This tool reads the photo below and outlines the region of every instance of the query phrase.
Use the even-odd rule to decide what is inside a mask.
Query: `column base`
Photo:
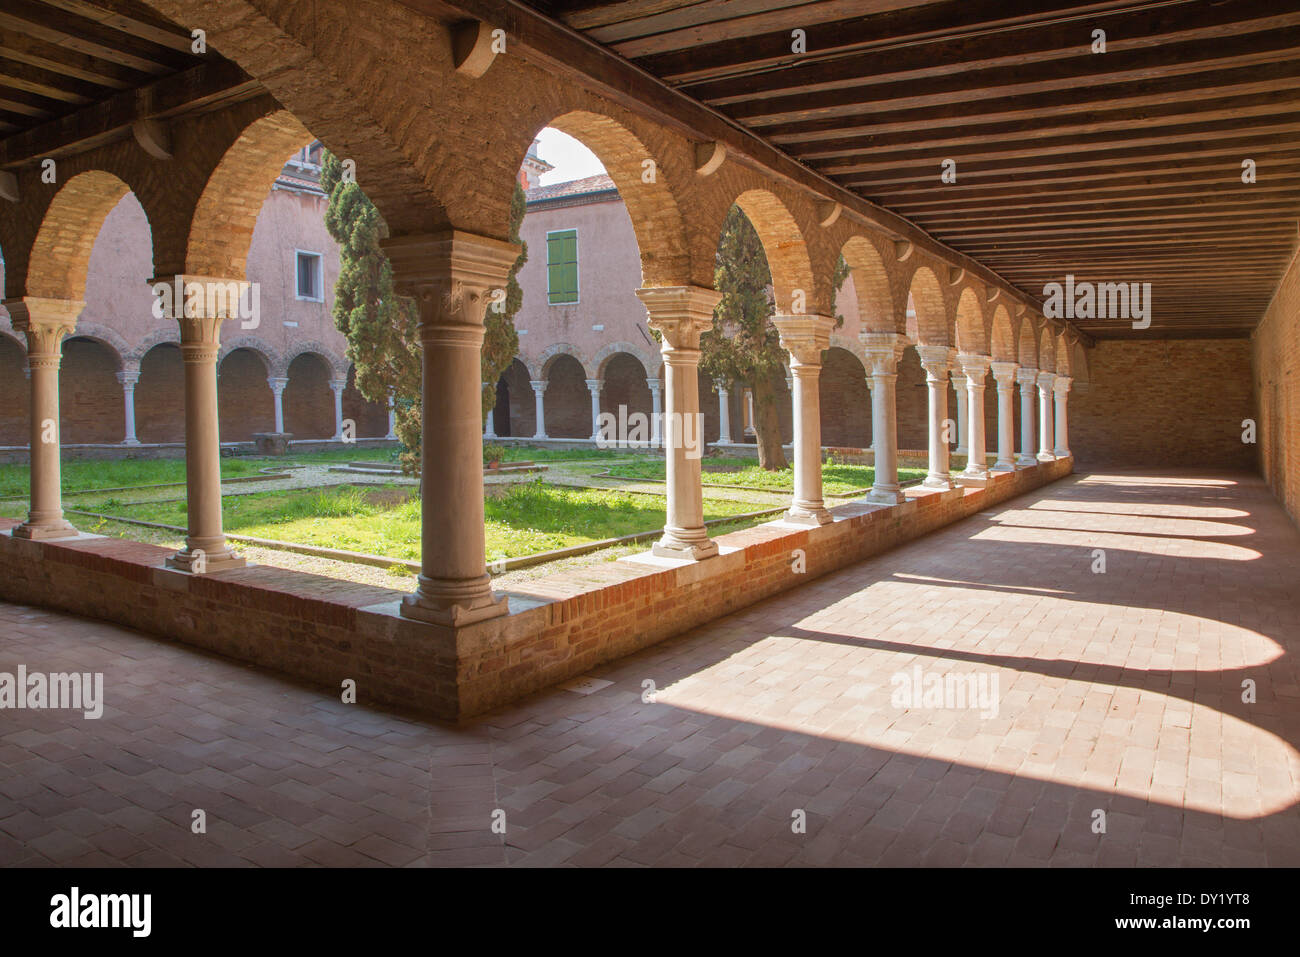
[[[1068,458],[1071,454],[1068,449],[1056,448],[1053,453],[1055,458],[1058,459]]]
[[[79,536],[80,532],[70,523],[62,519],[54,521],[36,523],[26,522],[13,528],[11,533],[13,537],[36,541],[54,540]]]
[[[1032,467],[1038,464],[1038,460],[1032,454],[1021,454],[1016,460],[1016,467],[1020,469]]]
[[[402,617],[444,626],[459,627],[508,614],[508,598],[492,593],[489,575],[485,574],[479,578],[464,580],[431,579],[421,575],[417,591],[403,598],[400,610]]]
[[[783,514],[783,520],[789,523],[814,527],[832,523],[833,519],[829,512],[824,506],[793,505]]]
[[[186,548],[165,559],[164,567],[192,574],[205,574],[241,568],[248,564],[245,558],[224,547],[220,552],[214,553]]]
[[[124,439],[121,444],[125,446],[138,446],[142,443],[137,439],[131,438],[133,439]]]
[[[900,504],[906,501],[906,496],[899,487],[890,488],[886,487],[873,487],[866,497],[866,501],[875,504],[893,505]]]
[[[1056,457],[1054,454],[1047,452],[1041,451],[1037,454],[1036,458],[1038,462],[1050,462],[1055,461]]]
[[[1016,469],[1014,462],[999,462],[991,467],[991,471],[1000,472],[1014,472]]]
[[[984,488],[988,486],[992,480],[991,473],[987,472],[976,474],[959,473],[956,478],[956,482],[959,487]]]
[[[945,491],[950,490],[953,486],[950,478],[942,475],[933,474],[927,476],[921,484],[923,488],[940,491]]]
[[[550,438],[545,434],[535,434],[532,438],[535,440],[547,440]]]
[[[696,561],[718,556],[718,545],[707,537],[707,533],[701,527],[698,537],[694,536],[686,537],[676,530],[666,530],[664,536],[651,547],[651,555],[662,557]]]

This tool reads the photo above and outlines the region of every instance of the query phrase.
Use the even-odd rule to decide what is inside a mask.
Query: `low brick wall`
[[[912,539],[1070,474],[1072,458],[1012,473],[996,474],[987,486],[940,493],[909,490],[909,501],[894,508],[851,503],[834,507],[835,523],[813,529],[772,523],[718,537],[722,555],[704,562],[692,563],[638,556],[562,572],[510,592],[511,615],[454,630],[403,619],[398,613],[401,592],[261,565],[197,577],[162,568],[167,549],[98,535],[53,542],[33,542],[9,536],[13,520],[0,520],[0,598],[105,619],[291,675],[338,693],[344,680],[356,680],[359,701],[409,709],[447,719],[465,718],[503,704]],[[803,550],[806,572],[794,573],[794,550]]]

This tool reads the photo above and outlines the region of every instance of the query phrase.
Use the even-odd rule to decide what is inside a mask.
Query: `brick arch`
[[[271,367],[275,376],[287,376],[289,367],[295,359],[304,354],[314,354],[322,360],[334,378],[339,379],[346,378],[351,363],[317,340],[307,340],[298,343],[281,353],[277,362]]]
[[[855,350],[833,344],[823,355],[822,370],[819,379],[819,398],[821,415],[822,445],[835,447],[864,448],[870,445],[870,398],[866,380],[867,372],[863,362]]]
[[[843,246],[841,254],[849,268],[857,298],[862,332],[905,332],[905,326],[900,322],[890,275],[883,256],[875,244],[864,236],[852,236]]]
[[[1044,324],[1037,334],[1037,342],[1038,368],[1045,372],[1056,372],[1055,351],[1055,344],[1053,338],[1053,333],[1049,325]]]
[[[790,210],[774,193],[762,188],[750,188],[739,194],[734,201],[753,225],[761,241],[771,273],[777,314],[792,313],[795,290],[803,291],[804,312],[815,312],[817,289],[805,238]]]
[[[185,254],[186,271],[195,275],[245,279],[248,253],[258,215],[288,157],[312,137],[305,127],[287,111],[278,111],[251,121],[226,150],[207,180],[193,213]]]
[[[546,434],[553,438],[588,438],[592,433],[590,393],[586,385],[587,374],[584,366],[577,356],[567,353],[558,353],[547,360],[545,378],[547,383],[544,395]]]
[[[25,295],[78,300],[84,299],[90,256],[103,223],[111,211],[130,190],[128,184],[113,173],[93,168],[74,175],[59,188],[44,212],[27,260],[25,276],[20,276],[18,267],[5,276],[10,297]]]
[[[153,331],[144,336],[128,353],[130,360],[138,364],[144,360],[145,356],[157,346],[166,344],[179,345],[180,340],[177,328],[164,327]]]
[[[632,343],[620,341],[603,346],[593,357],[591,361],[591,366],[596,372],[595,378],[604,378],[606,365],[618,354],[626,354],[637,359],[648,377],[651,370],[657,366],[657,358],[653,358],[643,349]]]
[[[955,344],[961,352],[969,354],[990,355],[989,339],[984,323],[984,312],[979,293],[974,285],[967,285],[962,290],[958,298],[954,315]]]
[[[585,110],[572,110],[550,120],[546,125],[578,139],[596,155],[617,187],[631,220],[642,262],[642,284],[646,286],[681,284],[689,275],[689,252],[684,221],[670,182],[670,174],[637,136],[625,126],[608,116]],[[653,163],[654,175],[648,183],[645,176],[647,162]]]
[[[93,340],[103,345],[113,352],[117,360],[119,369],[126,368],[132,358],[132,351],[123,337],[112,328],[98,323],[78,321],[75,330],[70,338],[83,338]]]
[[[535,379],[545,380],[548,376],[551,367],[555,360],[562,356],[568,356],[576,360],[583,370],[585,376],[590,378],[589,369],[591,365],[583,356],[580,350],[567,343],[559,342],[547,347],[534,361],[530,367],[530,374],[535,373]]]
[[[908,285],[910,303],[915,314],[915,332],[908,331],[908,335],[915,343],[930,345],[953,345],[948,318],[948,306],[941,284],[934,270],[925,265],[918,265],[911,274]]]
[[[1058,375],[1071,376],[1072,362],[1070,343],[1065,333],[1063,332],[1054,336],[1055,362],[1055,370]]]
[[[275,375],[274,370],[280,367],[281,363],[277,351],[258,337],[242,336],[222,343],[218,361],[218,368],[224,359],[235,351],[244,350],[255,354],[262,360],[268,376]],[[287,362],[282,364],[287,369]]]
[[[1038,340],[1036,324],[1031,315],[1027,314],[1021,318],[1017,336],[1017,360],[1022,366],[1032,369],[1038,369]]]
[[[1018,362],[1018,350],[1010,312],[1004,304],[999,304],[993,311],[990,327],[991,357],[997,361]]]

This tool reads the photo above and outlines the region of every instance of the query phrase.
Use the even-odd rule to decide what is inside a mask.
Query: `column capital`
[[[919,344],[915,347],[921,362],[928,376],[937,379],[943,378],[950,368],[951,362],[951,351],[948,347],[940,345],[927,345]]]
[[[1039,370],[1030,367],[1020,366],[1016,374],[1016,380],[1023,386],[1030,386],[1034,385],[1039,374]]]
[[[346,389],[347,383],[347,379],[331,379],[329,383],[330,388],[337,393],[341,393]]]
[[[603,386],[603,379],[597,378],[585,380],[587,388],[591,391],[595,392],[600,390]]]
[[[134,387],[138,382],[140,373],[138,371],[126,370],[122,370],[115,374],[116,379],[121,385]]]
[[[85,301],[39,297],[22,297],[3,300],[3,304],[9,313],[13,331],[25,333],[28,343],[29,362],[34,357],[59,356],[61,340],[74,332],[77,319],[85,305]]]
[[[1018,363],[1006,361],[993,361],[990,364],[993,375],[999,386],[1009,388],[1013,385],[1018,368]]]
[[[530,380],[530,385],[535,393],[544,393],[547,386],[546,380]]]
[[[963,353],[958,353],[958,360],[967,378],[975,381],[977,385],[982,384],[983,380],[989,369],[991,358],[986,355]]]
[[[647,309],[649,326],[663,336],[663,351],[667,353],[676,350],[698,350],[700,335],[712,328],[714,310],[722,298],[722,293],[708,287],[684,286],[643,287],[635,291]]]
[[[859,340],[863,344],[873,375],[890,375],[895,374],[897,363],[907,345],[907,338],[897,333],[883,332],[864,332],[859,334]]]
[[[1053,387],[1053,382],[1055,378],[1055,374],[1051,372],[1040,371],[1038,375],[1037,383],[1040,388],[1046,390],[1051,390]]]
[[[723,394],[730,390],[731,384],[728,380],[721,378],[713,378],[712,381],[714,388],[719,394]]]
[[[270,388],[277,394],[283,392],[289,381],[287,377],[268,377],[267,381]]]
[[[494,288],[504,290],[511,268],[518,257],[519,247],[511,243],[453,229],[397,236],[380,242],[392,265],[395,287],[399,294],[412,298],[419,309],[421,342],[427,344],[481,348],[486,310]]]
[[[830,346],[830,333],[835,321],[833,317],[815,314],[781,314],[772,316],[772,321],[778,332],[781,346],[790,353],[795,374],[801,366],[821,366],[821,353]]]
[[[654,378],[647,378],[646,380],[648,388],[653,392],[660,390],[662,386],[661,380],[656,377]]]
[[[1062,375],[1056,375],[1052,384],[1052,388],[1057,395],[1062,395],[1067,394],[1070,390],[1072,381],[1071,377]]]

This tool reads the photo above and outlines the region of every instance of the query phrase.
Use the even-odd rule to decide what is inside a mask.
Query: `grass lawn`
[[[420,553],[420,508],[409,487],[385,486],[339,486],[324,490],[309,489],[226,496],[222,502],[226,532],[383,555],[395,559],[418,560]],[[538,483],[510,486],[485,500],[487,559],[519,556],[657,529],[664,524],[666,506],[663,497],[618,492],[569,489]],[[184,501],[125,505],[115,497],[85,507],[92,511],[179,526],[187,524]],[[759,510],[752,503],[705,500],[706,520]],[[82,517],[81,524],[90,532],[89,520]]]
[[[788,491],[793,490],[793,469],[789,468],[775,472],[763,470],[754,459],[722,457],[703,459],[704,483],[741,486],[765,490]],[[822,465],[823,489],[826,494],[843,494],[870,487],[874,480],[874,469],[868,466],[852,465]],[[663,481],[665,477],[665,462],[657,459],[646,459],[618,465],[613,474],[635,478]],[[899,468],[899,479],[904,482],[925,478],[926,470]]]
[[[185,460],[180,459],[129,459],[100,461],[88,460],[64,461],[61,466],[62,491],[66,495],[97,489],[122,487],[185,481]],[[26,464],[0,464],[0,498],[26,498],[29,493],[28,481],[29,469]],[[256,475],[259,469],[273,464],[274,460],[237,457],[221,459],[222,478],[231,478]]]

